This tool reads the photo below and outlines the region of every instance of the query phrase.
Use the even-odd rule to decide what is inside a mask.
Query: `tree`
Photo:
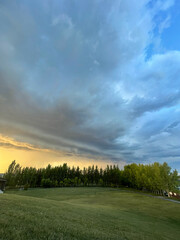
[[[16,164],[16,163],[15,159],[9,166],[7,172],[5,174],[5,176],[4,176],[7,181],[7,186],[15,187],[15,186],[20,184],[21,182],[21,168],[19,164]]]
[[[120,170],[116,165],[109,165],[104,169],[100,168],[100,171],[97,166],[90,166],[81,170],[77,167],[70,167],[65,164],[61,166],[53,167],[49,164],[46,168],[38,169],[31,167],[27,167],[23,168],[14,160],[9,166],[5,176],[8,185],[12,187],[21,186],[37,187],[41,186],[44,187],[71,186],[75,187],[80,185],[89,186],[95,185],[98,186],[105,186],[118,187],[122,185],[138,189],[150,191],[157,194],[163,194],[164,191],[168,192],[177,190],[178,182],[178,175],[177,171],[171,171],[171,169],[166,162],[161,164],[157,162],[147,165],[140,164],[138,165],[134,163],[124,167],[124,170]]]

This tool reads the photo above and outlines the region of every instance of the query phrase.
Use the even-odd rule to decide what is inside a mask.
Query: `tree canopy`
[[[171,169],[165,161],[163,164],[157,162],[148,165],[138,164],[133,163],[125,166],[124,170],[120,170],[117,165],[109,165],[104,169],[98,167],[93,165],[86,168],[84,166],[83,170],[78,167],[70,167],[65,163],[59,166],[53,167],[49,164],[46,168],[42,168],[38,169],[31,167],[27,167],[23,168],[14,160],[9,166],[7,171],[4,176],[7,181],[7,185],[11,187],[48,187],[91,186],[118,187],[122,186],[129,187],[141,190],[146,190],[154,193],[161,194],[164,192],[174,191],[177,190],[178,184],[178,175],[177,171],[171,171]]]

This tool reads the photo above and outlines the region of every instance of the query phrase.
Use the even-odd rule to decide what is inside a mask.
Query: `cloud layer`
[[[72,155],[90,156],[96,159],[100,158],[109,159],[117,163],[121,161],[132,162],[142,162],[165,161],[177,167],[180,160],[179,146],[180,126],[180,76],[179,72],[180,58],[180,51],[166,51],[161,34],[171,24],[169,10],[175,3],[169,0],[163,1],[134,0],[122,1],[46,1],[28,1],[23,0],[19,1],[4,1],[0,3],[0,53],[1,57],[0,72],[0,134],[12,137],[18,141],[25,142],[34,146],[62,151]],[[157,16],[162,16],[161,21]]]

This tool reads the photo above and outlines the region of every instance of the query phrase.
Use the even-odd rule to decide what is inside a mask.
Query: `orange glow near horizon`
[[[104,168],[108,164],[112,164],[112,162],[110,161],[104,161],[101,159],[95,159],[82,156],[78,156],[76,155],[72,156],[68,156],[64,153],[60,151],[54,151],[50,149],[45,149],[33,146],[27,143],[15,141],[14,139],[0,135],[0,142],[5,144],[6,146],[4,147],[0,147],[0,173],[4,173],[7,169],[11,162],[14,160],[18,163],[23,167],[32,167],[41,168],[46,167],[49,163],[53,166],[57,166],[66,163],[70,166],[78,166],[82,169],[83,167],[87,167],[94,164]]]
[[[51,166],[56,166],[61,165],[66,162],[69,166],[78,166],[82,169],[83,167],[87,167],[94,164],[104,168],[108,164],[112,164],[111,162],[107,162],[99,161],[87,158],[82,158],[84,157],[78,158],[77,156],[71,157],[65,157],[59,156],[50,152],[50,153],[45,152],[18,150],[19,149],[0,148],[0,173],[4,173],[7,169],[11,162],[14,160],[18,163],[23,167],[32,167],[41,168],[45,167],[49,164],[53,165]]]

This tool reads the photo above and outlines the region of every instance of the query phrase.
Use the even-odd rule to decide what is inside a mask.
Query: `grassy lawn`
[[[140,240],[151,239],[151,240],[158,239],[173,239],[171,240],[179,239],[180,233],[180,204],[170,202],[144,195],[114,189],[104,188],[55,188],[53,189],[33,189],[26,191],[10,191],[0,195],[0,240],[33,240],[78,239],[100,239],[104,240],[117,239],[136,239]]]

